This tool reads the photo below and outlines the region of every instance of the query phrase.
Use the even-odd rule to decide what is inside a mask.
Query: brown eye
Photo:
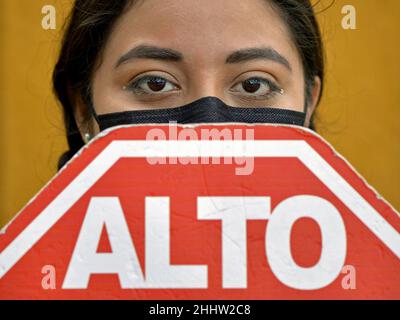
[[[150,78],[148,82],[147,81],[147,86],[153,91],[157,92],[163,90],[166,86],[167,82],[166,80],[161,78],[156,78],[156,77],[154,78]]]
[[[133,82],[129,85],[124,88],[137,94],[144,95],[142,94],[153,95],[167,93],[179,88],[176,85],[165,79],[161,77],[153,76],[145,76]]]
[[[251,93],[255,93],[256,92],[260,89],[261,85],[261,83],[259,79],[249,79],[245,81],[242,84],[243,89],[247,92]]]
[[[276,94],[282,94],[283,90],[279,88],[277,84],[270,80],[269,79],[253,77],[245,80],[236,84],[230,91],[233,92],[246,98],[257,99],[267,99],[271,97]]]

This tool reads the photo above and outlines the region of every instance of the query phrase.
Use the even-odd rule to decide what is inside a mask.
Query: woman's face
[[[205,96],[215,96],[232,106],[269,106],[304,111],[305,93],[302,62],[286,26],[278,14],[266,0],[162,0],[144,0],[135,4],[117,21],[107,42],[92,80],[93,101],[97,114],[104,114],[123,111],[181,106]],[[313,92],[313,105],[308,107],[308,122],[319,93],[319,80]],[[99,130],[93,127],[94,134]]]

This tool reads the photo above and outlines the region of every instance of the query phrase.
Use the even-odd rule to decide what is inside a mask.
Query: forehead
[[[224,60],[228,54],[240,48],[265,46],[273,48],[294,62],[298,60],[297,51],[292,41],[287,28],[277,12],[272,7],[269,0],[161,0],[140,0],[135,2],[117,22],[109,39],[106,49],[114,56],[120,55],[131,49],[134,45],[143,44],[150,44],[174,49],[183,53],[187,60],[203,61],[207,63],[216,63]]]

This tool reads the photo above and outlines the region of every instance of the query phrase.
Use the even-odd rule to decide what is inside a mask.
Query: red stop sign
[[[147,126],[125,127],[109,131],[94,141],[86,148],[31,201],[0,235],[0,299],[289,299],[311,299],[400,298],[400,215],[386,202],[319,136],[306,129],[268,125],[209,125],[205,126]]]

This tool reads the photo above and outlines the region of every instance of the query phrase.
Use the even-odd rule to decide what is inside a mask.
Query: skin
[[[163,0],[161,6],[159,0],[144,0],[137,3],[128,9],[117,21],[101,55],[92,79],[93,102],[98,115],[122,111],[174,107],[184,105],[205,96],[216,96],[229,105],[253,107],[269,106],[304,111],[305,94],[303,68],[299,54],[290,37],[289,31],[279,15],[266,0]],[[180,53],[183,57],[183,61],[171,61],[148,58],[138,58],[126,60],[117,67],[118,61],[131,50],[140,45],[168,48]],[[226,63],[227,57],[236,51],[251,48],[267,48],[277,53],[287,61],[288,65],[271,59],[260,58],[234,63]],[[93,136],[99,132],[96,122],[92,119],[87,122],[87,107],[77,98],[75,115],[82,134],[89,133]],[[307,126],[315,108],[320,90],[320,81],[317,77],[312,93],[312,103],[307,109]],[[154,76],[161,79],[155,81],[145,80],[139,83],[140,90],[133,88],[132,84],[145,76]],[[249,88],[245,81],[254,78],[259,79]]]

